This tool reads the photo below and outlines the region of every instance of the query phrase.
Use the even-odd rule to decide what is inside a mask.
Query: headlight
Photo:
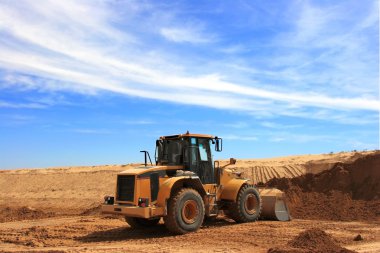
[[[149,205],[149,198],[139,198],[138,201],[138,206],[143,207],[148,207]]]
[[[114,203],[114,197],[112,196],[105,196],[104,199],[104,204],[111,205],[115,204]]]

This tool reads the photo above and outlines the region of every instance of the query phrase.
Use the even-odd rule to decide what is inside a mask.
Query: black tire
[[[177,234],[183,234],[194,231],[198,230],[201,226],[204,220],[205,211],[204,206],[203,200],[199,193],[195,190],[190,188],[184,188],[179,191],[170,198],[168,204],[168,210],[167,214],[164,218],[165,225],[170,232]]]
[[[247,184],[242,186],[242,187],[239,191],[236,202],[231,204],[229,209],[228,216],[234,220],[238,223],[251,222],[256,221],[259,217],[261,212],[262,204],[260,195],[257,189],[252,185]]]
[[[149,219],[132,217],[125,217],[126,222],[130,225],[130,227],[138,229],[147,228],[152,227],[158,224],[160,220],[160,218]]]

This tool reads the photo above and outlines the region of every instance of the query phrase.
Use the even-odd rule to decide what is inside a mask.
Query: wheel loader
[[[222,139],[216,136],[201,134],[188,133],[161,137],[156,141],[155,162],[154,166],[148,151],[143,151],[145,159],[144,165],[121,172],[117,175],[116,190],[115,196],[106,196],[102,209],[103,214],[116,214],[125,216],[126,222],[133,228],[142,228],[156,225],[163,218],[164,223],[168,230],[176,234],[183,234],[198,230],[201,226],[205,219],[215,217],[221,212],[239,223],[255,221],[260,218],[267,218],[286,221],[290,219],[283,192],[276,189],[257,188],[251,180],[243,177],[240,172],[228,168],[228,166],[237,163],[232,157],[227,165],[221,166],[219,162],[212,159],[212,148],[217,152],[222,151],[223,145]]]

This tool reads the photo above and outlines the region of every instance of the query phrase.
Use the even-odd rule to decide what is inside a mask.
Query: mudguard
[[[166,203],[169,198],[170,198],[172,190],[176,188],[185,187],[190,187],[195,189],[199,192],[201,196],[205,195],[206,193],[200,180],[198,176],[176,176],[178,177],[174,177],[170,178],[164,182],[160,185],[159,192],[157,198],[157,206],[164,207],[166,207]]]
[[[223,186],[222,191],[220,198],[222,200],[236,201],[237,197],[237,195],[241,187],[245,184],[251,184],[251,180],[249,179],[245,179],[235,178],[237,179],[233,179],[229,180],[227,184]]]

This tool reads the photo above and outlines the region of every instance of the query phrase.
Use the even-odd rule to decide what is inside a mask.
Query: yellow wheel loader
[[[206,217],[216,217],[221,211],[237,222],[251,222],[263,217],[262,212],[269,218],[279,220],[289,220],[290,218],[284,198],[284,194],[280,191],[275,189],[257,189],[250,179],[243,178],[239,172],[227,168],[228,165],[235,164],[236,160],[232,158],[227,165],[221,166],[218,161],[212,161],[212,148],[218,152],[222,151],[222,139],[211,135],[193,134],[188,133],[161,137],[156,142],[155,165],[152,164],[148,151],[142,151],[145,156],[145,165],[121,172],[117,175],[116,190],[116,196],[106,196],[102,209],[102,213],[109,214],[117,214],[125,216],[126,221],[132,228],[142,228],[157,225],[162,216],[168,230],[176,234],[182,234],[198,230]]]

